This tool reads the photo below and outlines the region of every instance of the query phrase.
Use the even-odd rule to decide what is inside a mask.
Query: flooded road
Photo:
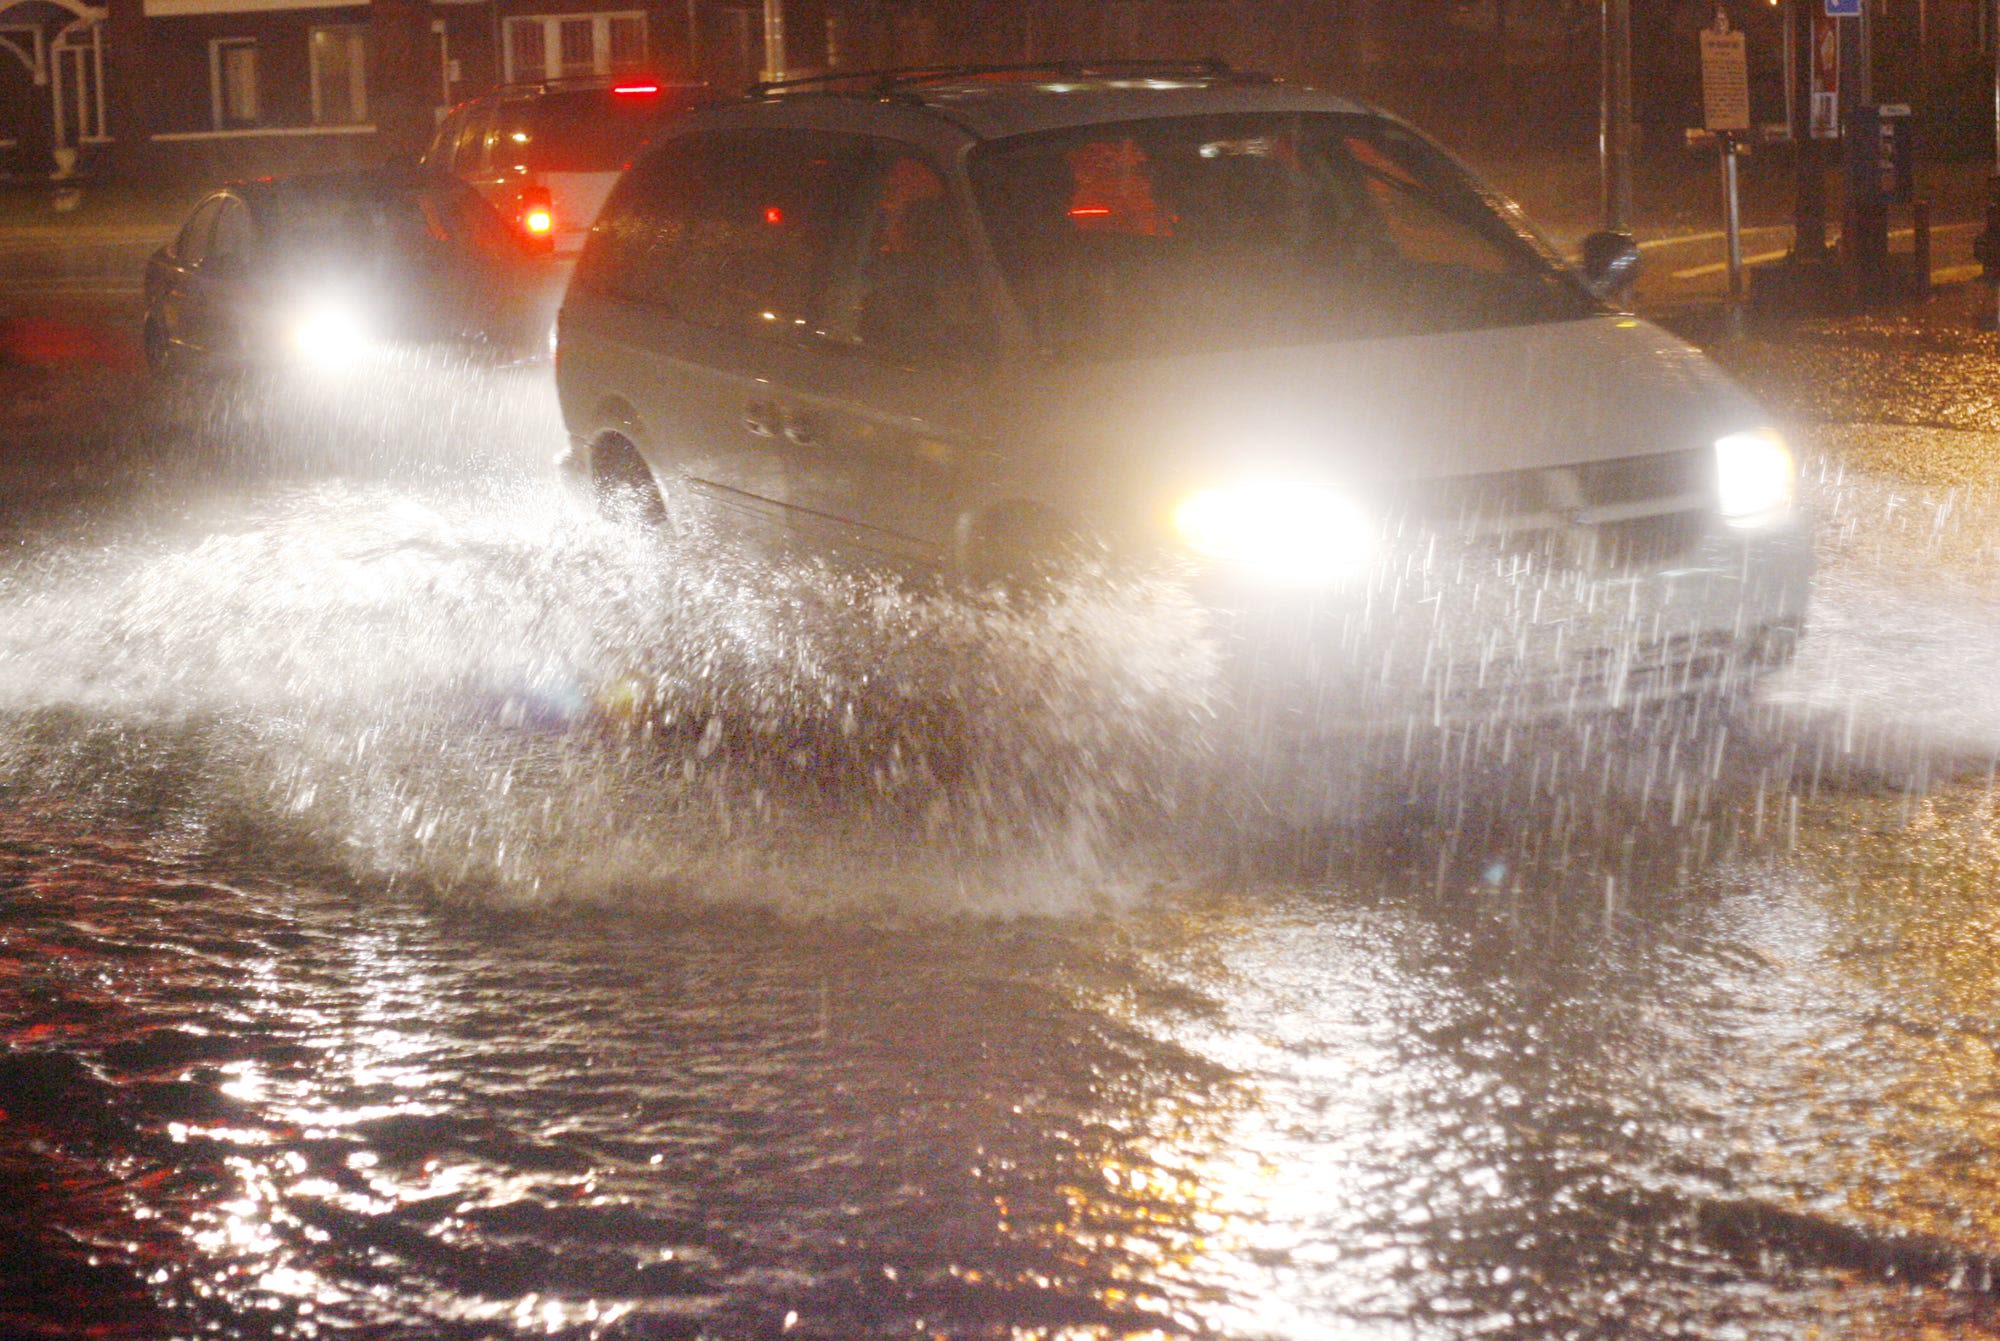
[[[1823,575],[1803,657],[1741,715],[1447,740],[1330,803],[1313,779],[1277,773],[1232,723],[1199,619],[1170,586],[1085,586],[1034,612],[981,607],[740,552],[696,523],[657,545],[599,519],[553,480],[554,410],[536,369],[402,368],[396,399],[308,386],[277,395],[141,397],[132,371],[39,382],[94,408],[91,491],[23,487],[0,512],[0,1131],[0,1334],[36,1337],[1730,1337],[2000,1335],[2000,1020],[1994,755],[2000,748],[2000,558],[1993,423],[1807,411],[1777,356],[1744,347],[1740,365],[1804,424]]]

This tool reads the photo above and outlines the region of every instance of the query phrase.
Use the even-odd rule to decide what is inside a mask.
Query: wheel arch
[[[952,576],[975,587],[1041,586],[1055,580],[1093,552],[1102,552],[1103,544],[1083,518],[1050,503],[1016,495],[991,499],[969,507],[960,513],[953,530],[950,558]]]

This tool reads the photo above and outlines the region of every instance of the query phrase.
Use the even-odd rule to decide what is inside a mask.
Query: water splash
[[[887,901],[925,890],[953,905],[1037,908],[1101,896],[1105,850],[1139,808],[1171,803],[1176,751],[1199,748],[1207,653],[1190,608],[1165,591],[1082,589],[1033,612],[973,604],[812,566],[770,565],[695,527],[671,541],[608,523],[546,480],[502,478],[426,491],[362,479],[288,483],[197,510],[181,526],[99,549],[46,552],[0,577],[0,696],[13,723],[0,739],[0,764],[15,785],[148,798],[176,787],[208,819],[313,833],[364,874],[521,898],[663,891],[707,897]]]
[[[162,433],[127,521],[24,543],[0,576],[0,784],[79,795],[268,849],[297,847],[339,870],[480,899],[726,899],[810,912],[860,904],[895,911],[1066,912],[1098,908],[1192,873],[1408,858],[1437,891],[1515,891],[1553,869],[1615,906],[1646,878],[1677,879],[1729,853],[1790,840],[1799,789],[1860,770],[1922,790],[1938,742],[2000,743],[2000,705],[1966,702],[1966,667],[1995,649],[1982,594],[1924,579],[1940,556],[1976,583],[1993,564],[1993,500],[1960,487],[1919,498],[1821,467],[1810,485],[1823,525],[1821,602],[1802,659],[1754,714],[1710,700],[1542,724],[1496,712],[1438,726],[1412,719],[1379,732],[1368,750],[1321,728],[1353,710],[1328,691],[1278,712],[1242,694],[1206,617],[1171,577],[1093,577],[1027,609],[755,554],[690,511],[665,539],[607,522],[557,486],[548,465],[561,432],[545,375],[452,362],[397,366],[394,398],[349,379],[237,380],[178,390],[145,409]],[[1523,570],[1484,581],[1481,609],[1548,599],[1549,573]],[[1403,575],[1432,586],[1458,571],[1445,563]],[[1908,632],[1884,658],[1884,621]]]

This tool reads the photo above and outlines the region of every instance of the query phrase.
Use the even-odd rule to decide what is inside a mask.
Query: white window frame
[[[308,63],[310,72],[312,117],[315,125],[360,125],[369,123],[369,105],[367,71],[367,26],[360,24],[329,24],[310,27],[308,34]],[[347,46],[348,104],[354,111],[354,119],[329,123],[323,110],[325,93],[320,62],[315,57],[316,43],[322,34],[343,38]]]
[[[625,10],[581,13],[506,16],[503,21],[502,38],[503,83],[531,83],[563,77],[561,67],[561,24],[589,19],[592,24],[592,75],[602,77],[611,74],[611,24],[618,20],[635,21],[639,26],[642,53],[650,51],[650,35],[645,10]],[[516,26],[539,25],[542,31],[542,69],[531,71],[516,70],[512,34]]]
[[[54,110],[54,146],[59,150],[78,144],[110,143],[106,127],[102,21],[78,22],[66,26],[51,45],[50,73]]]
[[[263,120],[261,90],[259,86],[261,61],[256,59],[259,48],[258,38],[249,36],[234,36],[210,39],[209,46],[212,127],[218,131],[259,125]],[[225,116],[225,88],[224,75],[225,53],[237,49],[247,49],[252,55],[250,88],[251,116],[247,121],[232,121]]]

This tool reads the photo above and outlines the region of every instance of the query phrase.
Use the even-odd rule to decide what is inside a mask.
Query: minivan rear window
[[[494,161],[534,172],[618,172],[628,167],[655,134],[664,118],[688,105],[687,98],[668,88],[652,93],[622,93],[609,89],[580,89],[546,93],[501,103],[495,118]]]

